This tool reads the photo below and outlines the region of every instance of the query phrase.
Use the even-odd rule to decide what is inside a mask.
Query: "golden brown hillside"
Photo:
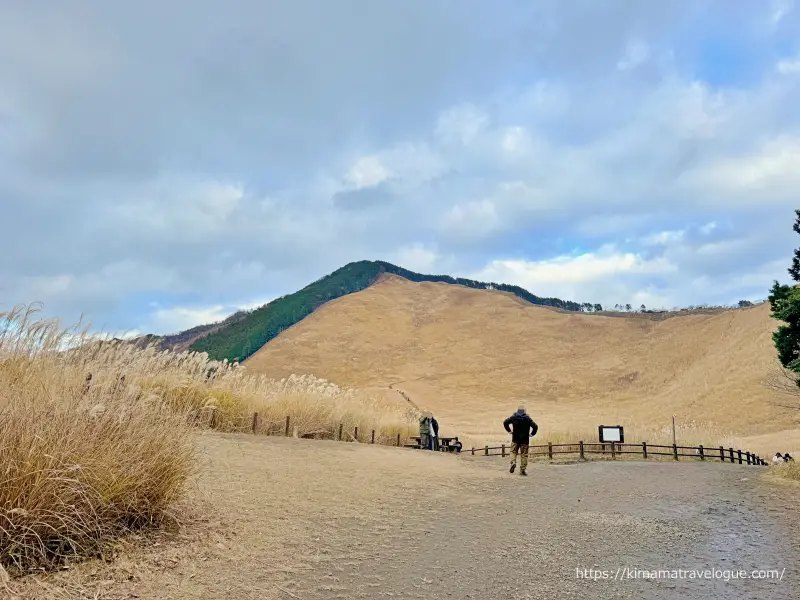
[[[776,445],[789,451],[799,444],[800,413],[776,406],[775,394],[763,385],[776,361],[770,335],[777,323],[769,317],[769,305],[710,314],[690,314],[659,320],[633,315],[624,317],[566,313],[531,305],[508,294],[439,283],[414,283],[392,275],[366,290],[334,300],[266,345],[246,362],[249,370],[280,378],[293,373],[310,373],[343,385],[402,389],[420,406],[434,411],[444,431],[477,440],[504,439],[501,420],[523,402],[542,428],[540,440],[556,434],[592,435],[598,424],[625,424],[628,437],[637,434],[652,440],[663,427],[670,431],[673,413],[685,438],[694,426],[697,441],[729,433],[758,452]]]

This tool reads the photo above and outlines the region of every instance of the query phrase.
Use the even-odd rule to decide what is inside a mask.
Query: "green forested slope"
[[[344,295],[360,291],[373,284],[382,273],[392,273],[415,282],[439,282],[462,285],[475,288],[492,288],[511,293],[533,304],[550,306],[572,311],[599,310],[600,305],[584,304],[553,298],[541,298],[520,287],[493,283],[487,283],[441,275],[427,275],[413,272],[383,261],[359,261],[347,265],[294,293],[281,297],[196,341],[190,346],[190,350],[208,353],[211,358],[243,361],[284,330],[303,319],[324,303]]]

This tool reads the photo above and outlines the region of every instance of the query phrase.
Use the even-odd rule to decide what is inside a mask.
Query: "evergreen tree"
[[[771,317],[786,323],[778,328],[773,334],[773,342],[776,348],[781,365],[800,376],[800,289],[794,285],[782,285],[776,279],[771,289],[768,298],[771,308]],[[800,281],[800,247],[795,249],[791,267],[787,271],[795,282]],[[795,210],[796,218],[793,228],[796,233],[800,234],[800,210]],[[800,387],[800,377],[796,377],[796,382]]]

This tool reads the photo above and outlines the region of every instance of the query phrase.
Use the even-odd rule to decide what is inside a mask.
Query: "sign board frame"
[[[606,425],[599,425],[598,428],[599,441],[602,443],[609,443],[613,442],[618,443],[624,443],[624,428],[620,425],[614,425],[610,426]]]

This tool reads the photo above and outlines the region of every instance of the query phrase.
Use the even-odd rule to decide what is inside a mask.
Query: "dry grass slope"
[[[770,336],[777,323],[770,318],[768,305],[709,314],[693,314],[661,320],[564,313],[528,304],[508,294],[437,283],[415,283],[390,275],[367,290],[335,300],[278,337],[245,362],[249,370],[277,378],[299,371],[330,379],[340,385],[395,387],[408,393],[418,405],[434,411],[443,426],[443,434],[454,433],[478,442],[505,439],[500,422],[522,401],[541,425],[541,439],[575,436],[595,438],[597,424],[624,423],[627,435],[653,442],[671,437],[671,415],[677,415],[679,442],[740,443],[762,453],[800,448],[800,414],[776,406],[774,395],[763,383],[776,362]]]

